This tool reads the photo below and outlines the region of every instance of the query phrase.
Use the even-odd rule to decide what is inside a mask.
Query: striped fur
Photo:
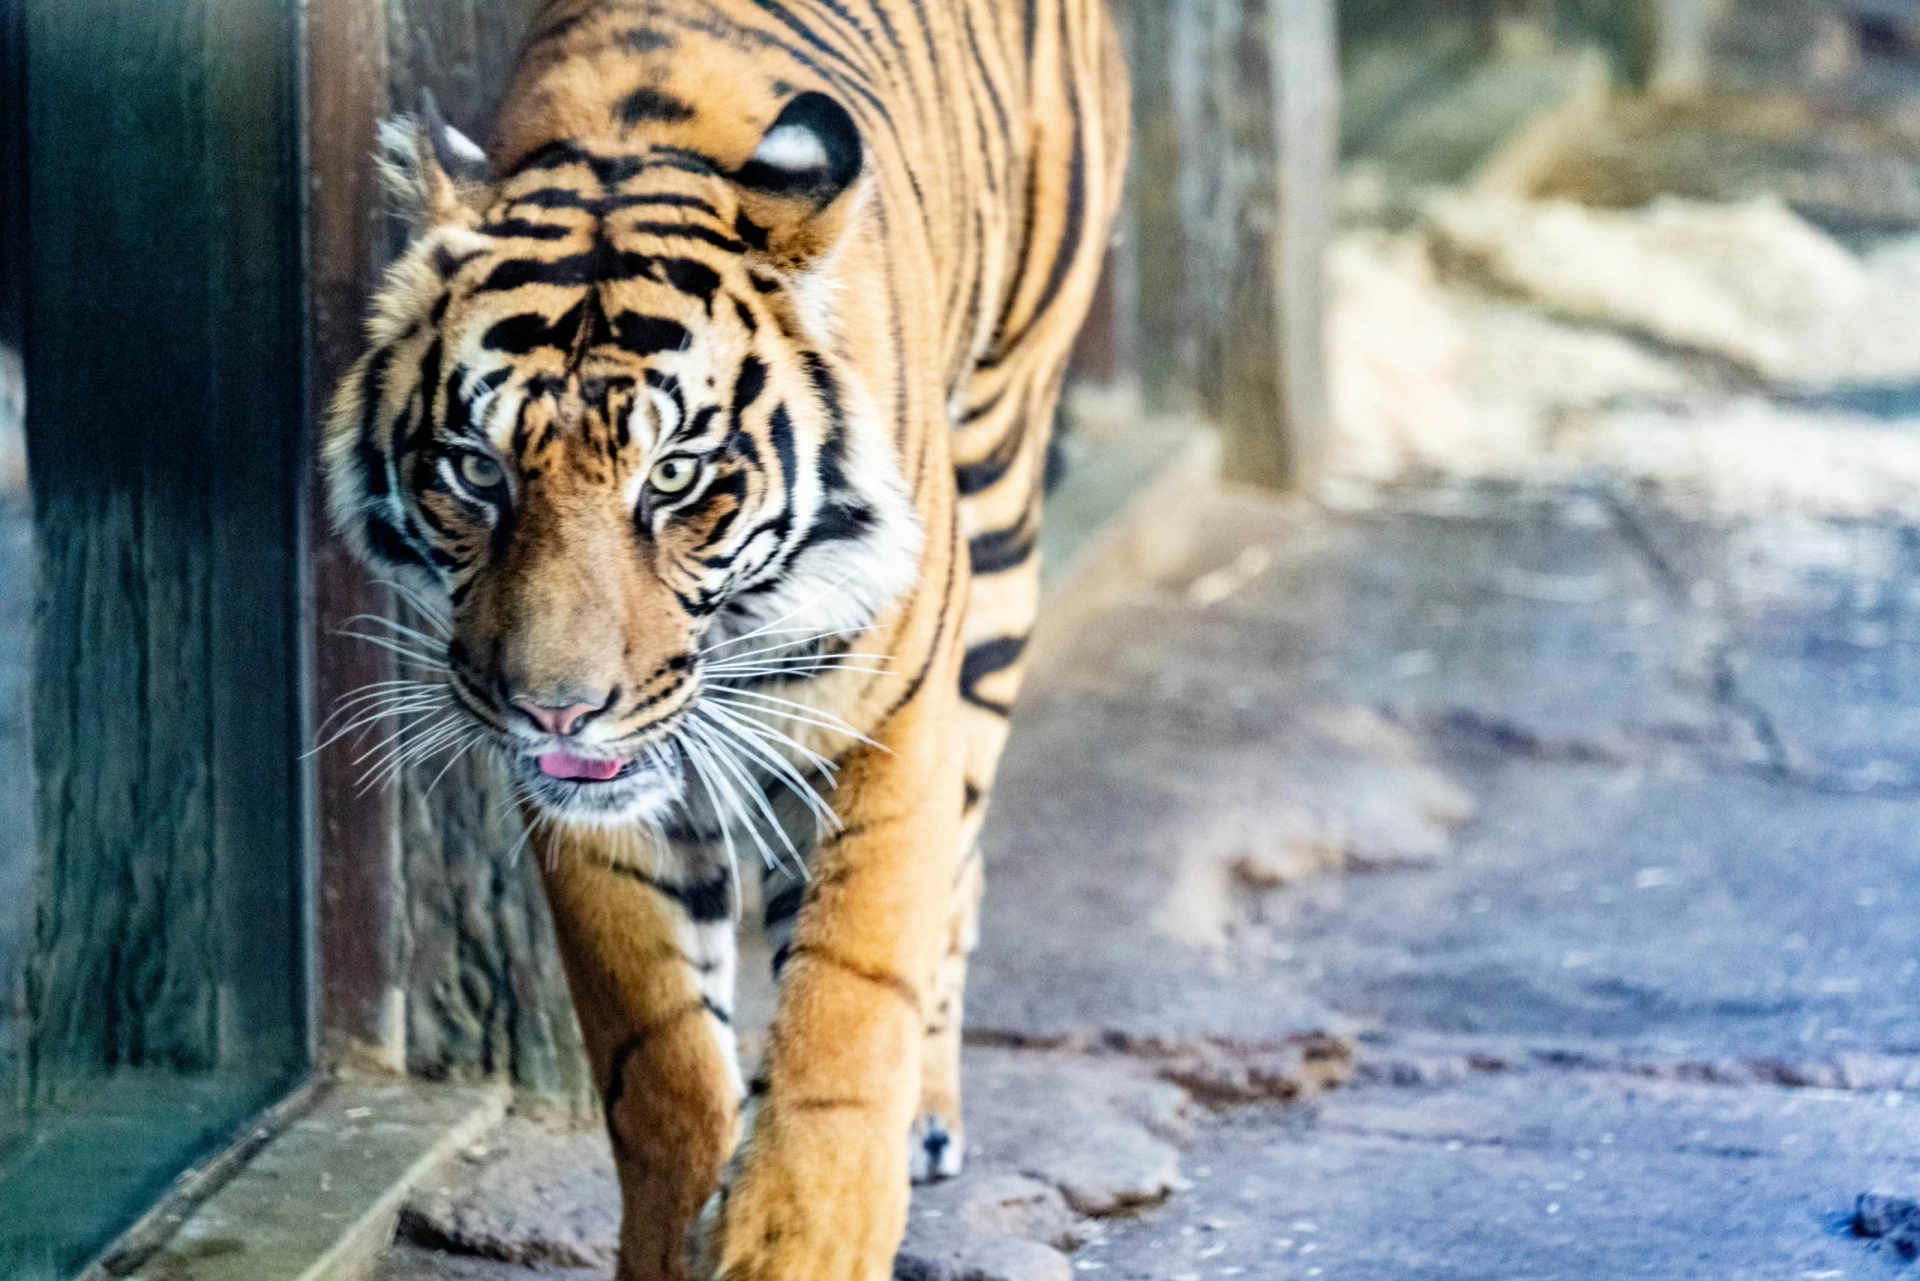
[[[445,650],[419,656],[445,683],[407,708],[451,706],[502,750],[523,790],[583,1028],[604,1096],[625,1198],[621,1278],[885,1278],[904,1225],[909,1178],[953,1174],[965,1149],[958,1104],[961,1004],[982,879],[977,842],[1036,606],[1038,530],[1050,424],[1120,195],[1126,128],[1124,72],[1103,0],[549,0],[537,17],[490,149],[483,155],[427,111],[388,130],[389,177],[418,230],[378,297],[365,354],[338,391],[325,456],[335,522],[364,558],[445,612]],[[737,1073],[730,1025],[739,856],[759,856],[782,993],[766,1053],[749,1083]]]

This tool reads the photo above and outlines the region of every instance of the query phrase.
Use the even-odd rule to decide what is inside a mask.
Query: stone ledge
[[[343,1083],[324,1088],[310,1109],[267,1142],[240,1171],[198,1206],[169,1241],[132,1274],[135,1281],[358,1281],[390,1242],[400,1209],[415,1183],[457,1151],[472,1143],[503,1120],[509,1094],[502,1088],[464,1088],[406,1084]]]

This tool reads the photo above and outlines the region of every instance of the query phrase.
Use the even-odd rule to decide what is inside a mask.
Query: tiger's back
[[[421,230],[380,297],[366,354],[337,399],[326,447],[335,518],[369,562],[410,575],[448,609],[447,690],[516,768],[542,848],[558,936],[606,1107],[626,1200],[621,1277],[884,1277],[904,1223],[906,1181],[958,1172],[960,1006],[982,882],[977,844],[1038,598],[1037,536],[1053,414],[1120,198],[1127,126],[1124,70],[1103,0],[554,0],[538,14],[485,158],[429,115],[390,140]],[[766,855],[765,900],[782,992],[764,1062],[744,1087],[732,1060],[732,864],[743,847]]]

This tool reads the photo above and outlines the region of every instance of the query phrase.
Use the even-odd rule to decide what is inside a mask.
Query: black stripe
[[[588,253],[547,261],[520,258],[498,265],[480,286],[482,292],[504,292],[536,284],[569,287],[579,287],[649,278],[665,283],[700,300],[710,309],[712,297],[721,282],[718,273],[701,263],[689,259],[622,252],[603,244]]]
[[[749,355],[742,363],[735,385],[730,411],[731,440],[744,436],[743,415],[764,391],[767,379],[767,367],[759,358]],[[757,452],[749,438],[746,442],[749,461],[757,461]]]
[[[979,43],[978,36],[973,24],[971,6],[962,6],[963,26],[973,60],[979,72],[979,80],[986,89],[999,126],[1003,144],[1011,140],[1011,126],[1008,112],[995,84]]]
[[[433,255],[432,264],[436,273],[443,281],[449,279],[469,262],[480,255],[478,251],[456,255],[444,245],[436,248]]]
[[[576,343],[585,314],[584,300],[552,322],[537,313],[526,313],[506,318],[492,325],[482,337],[482,347],[511,355],[524,355],[543,347],[571,351]]]
[[[766,929],[774,929],[798,916],[805,899],[805,885],[795,885],[783,890],[769,898],[765,907],[764,920]]]
[[[1086,180],[1086,160],[1083,129],[1077,126],[1073,132],[1073,145],[1068,177],[1066,219],[1047,282],[1028,319],[1029,328],[1045,314],[1057,297],[1068,275],[1077,262],[1086,226],[1085,194]],[[1062,69],[1066,77],[1069,114],[1078,125],[1081,113],[1078,87],[1072,76],[1072,67],[1070,62]],[[1070,33],[1065,30],[1066,19],[1064,7],[1061,14],[1063,49],[1063,60],[1070,52]]]
[[[1031,522],[1023,518],[1019,524],[1003,529],[984,533],[969,540],[969,553],[973,572],[977,577],[1007,572],[1024,564],[1035,551],[1036,530]]]
[[[612,187],[628,180],[644,170],[646,163],[644,159],[632,156],[606,157],[596,155],[571,142],[562,140],[548,143],[518,160],[503,176],[504,181],[528,172],[557,169],[577,164],[585,166],[604,187]]]
[[[690,343],[691,335],[684,326],[668,318],[624,312],[611,321],[615,340],[620,347],[638,357],[645,358],[662,352],[683,350]]]
[[[904,692],[898,697],[878,723],[884,724],[916,698],[931,673],[934,657],[939,653],[950,623],[950,616],[958,567],[958,555],[955,547],[955,554],[949,556],[949,565],[934,636],[918,669]],[[959,510],[957,504],[950,510],[949,541],[957,541],[959,534]]]
[[[641,88],[628,95],[617,104],[615,112],[620,123],[630,128],[644,122],[681,123],[692,119],[695,113],[692,107],[677,97],[649,88]]]
[[[731,889],[731,873],[724,873],[707,882],[683,886],[650,876],[628,866],[607,864],[609,870],[637,881],[679,905],[694,923],[710,924],[728,920],[732,917]]]
[[[603,1090],[603,1104],[611,1144],[616,1154],[624,1154],[626,1145],[614,1115],[626,1093],[626,1077],[632,1061],[655,1035],[690,1015],[705,1012],[719,1013],[704,996],[700,1001],[689,1004],[634,1032],[616,1049],[609,1062],[608,1080]]]
[[[523,218],[510,217],[483,224],[480,229],[483,233],[499,237],[555,241],[564,239],[573,234],[576,228],[563,224],[533,222]]]
[[[716,176],[719,171],[711,157],[689,148],[661,145],[654,145],[648,152],[642,162],[643,167],[656,167],[705,176]]]
[[[958,493],[963,497],[970,497],[984,492],[1002,480],[1019,460],[1024,437],[1023,422],[1017,417],[986,457],[974,462],[957,466],[955,472]]]
[[[618,45],[630,53],[645,54],[672,48],[674,43],[671,37],[664,33],[642,28],[636,28],[621,33],[617,38]]]
[[[769,435],[782,470],[781,481],[789,504],[797,478],[797,464],[793,425],[786,404],[780,403],[773,409],[769,422]]]
[[[580,210],[598,217],[625,210],[644,207],[683,208],[696,210],[717,219],[721,216],[716,207],[699,197],[677,193],[620,194],[604,196],[589,196],[571,188],[559,187],[544,187],[510,198],[508,209],[524,204],[543,209]]]
[[[662,258],[653,260],[656,266],[655,279],[662,279],[683,293],[700,298],[710,314],[713,296],[720,284],[719,274],[703,264],[685,258]]]
[[[747,490],[747,477],[738,470],[734,470],[712,481],[699,498],[686,512],[689,517],[702,513],[723,498],[733,498],[733,505],[716,519],[699,550],[703,552],[722,543],[743,511]],[[730,566],[734,558],[731,554],[711,557],[700,556],[701,564],[710,569],[724,569]]]
[[[704,407],[696,412],[683,436],[686,440],[697,441],[703,438],[712,421],[720,413],[720,408],[717,404]]]
[[[738,254],[746,251],[747,245],[742,241],[707,227],[691,223],[649,221],[637,223],[625,229],[626,234],[654,236],[658,238],[692,240],[712,245],[728,252]]]
[[[387,376],[395,356],[394,348],[386,346],[377,349],[369,357],[360,377],[358,392],[361,402],[361,415],[358,436],[357,454],[364,470],[363,483],[370,497],[384,499],[391,491],[387,473],[386,453],[380,447],[377,435],[380,409],[385,397]]]
[[[552,260],[518,259],[502,263],[493,270],[478,288],[483,291],[506,291],[534,284],[579,287],[610,278],[606,270],[605,253],[591,253]],[[616,278],[627,279],[644,274],[644,262],[621,265],[622,269]]]
[[[835,501],[824,505],[816,516],[802,545],[804,550],[826,543],[838,541],[856,541],[866,537],[878,523],[877,513],[869,506],[857,501]]]
[[[1033,232],[1038,205],[1038,168],[1030,166],[1025,190],[1023,226],[1025,230],[1014,269],[1007,278],[1008,290],[996,323],[993,349],[981,363],[983,367],[998,366],[1014,346],[1006,333],[1028,272],[1035,237]]]
[[[734,223],[734,230],[737,237],[748,246],[756,250],[765,251],[769,246],[769,230],[754,221],[743,210],[737,212]]]
[[[861,70],[845,54],[827,42],[776,0],[752,0],[757,7],[780,22],[784,26],[818,51],[827,55],[849,71],[858,74]]]
[[[1011,706],[983,696],[977,687],[987,679],[1010,669],[1020,661],[1028,644],[1027,637],[1001,638],[979,644],[968,650],[963,660],[960,685],[962,697],[975,706],[1002,716],[1010,714]]]

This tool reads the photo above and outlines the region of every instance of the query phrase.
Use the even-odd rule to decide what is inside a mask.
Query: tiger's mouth
[[[534,757],[535,766],[542,775],[551,780],[589,785],[610,783],[636,774],[643,767],[639,758],[617,759],[584,758],[563,752],[554,752]]]
[[[562,750],[515,753],[511,762],[523,795],[542,811],[555,818],[607,823],[650,820],[679,798],[682,783],[677,770],[657,752],[635,756],[585,756]]]

